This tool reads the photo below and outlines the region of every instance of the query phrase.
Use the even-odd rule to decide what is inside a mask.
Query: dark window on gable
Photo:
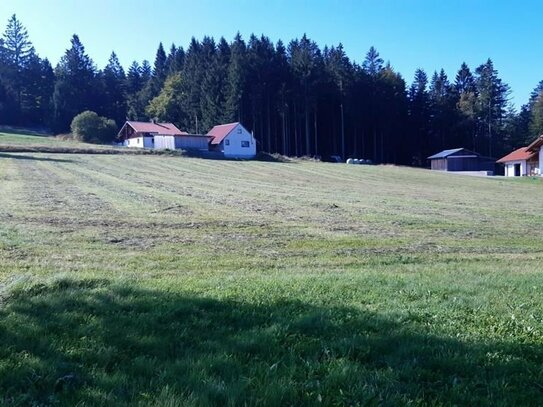
[[[247,147],[247,149],[250,145],[249,141],[241,141],[241,147]]]
[[[225,145],[229,146],[230,144],[230,140],[226,139],[228,140],[225,140]]]

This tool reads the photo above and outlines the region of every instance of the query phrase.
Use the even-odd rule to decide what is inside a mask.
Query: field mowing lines
[[[52,164],[44,161],[18,160],[16,165],[23,177],[17,193],[17,201],[21,203],[16,212],[18,216],[24,216],[38,219],[48,215],[57,218],[74,216],[74,206],[83,211],[99,211],[100,213],[108,208],[105,203],[101,201],[96,197],[84,193],[73,180],[65,180],[52,170]]]
[[[142,176],[140,180],[134,182],[139,185],[144,184],[155,190],[167,190],[177,194],[190,194],[194,200],[195,205],[201,207],[207,207],[214,213],[221,213],[226,216],[236,213],[236,216],[248,216],[247,210],[250,211],[256,207],[263,206],[269,206],[270,201],[267,192],[265,196],[259,193],[254,193],[254,187],[245,186],[243,182],[237,183],[232,181],[235,187],[231,188],[216,177],[207,182],[202,182],[201,178],[198,174],[198,181],[194,181],[189,177],[184,178],[176,177],[174,172],[170,171],[171,177],[156,179],[151,183],[148,175],[147,166],[143,166]],[[97,164],[93,162],[93,166],[98,169]],[[275,200],[279,203],[283,200]],[[285,208],[286,211],[293,208]],[[102,172],[106,169],[101,168]],[[180,184],[181,179],[184,183]]]
[[[66,171],[78,176],[82,181],[82,187],[99,195],[105,200],[127,215],[134,216],[139,215],[144,217],[158,213],[161,209],[178,205],[182,208],[187,206],[192,218],[196,213],[201,216],[208,215],[198,200],[167,188],[161,188],[158,183],[151,184],[140,178],[128,179],[110,173],[108,167],[100,167],[81,165]]]

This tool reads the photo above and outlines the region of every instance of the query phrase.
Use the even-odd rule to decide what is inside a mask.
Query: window
[[[240,128],[237,129],[237,134],[241,134],[242,133],[242,129]]]
[[[136,139],[138,140],[137,143],[140,144],[141,140],[140,138]]]
[[[250,145],[249,141],[241,141],[241,147],[246,148],[248,148]]]
[[[226,139],[228,140],[225,140],[225,145],[229,146],[230,144],[230,140]]]

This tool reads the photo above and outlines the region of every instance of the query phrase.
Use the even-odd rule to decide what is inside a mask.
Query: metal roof
[[[128,121],[124,124],[131,127],[138,133],[153,133],[163,135],[182,135],[187,134],[177,128],[174,124],[170,123],[141,122],[133,121]]]
[[[428,159],[435,159],[446,158],[451,155],[453,154],[461,151],[465,149],[463,148],[455,148],[457,149],[452,149],[444,150],[438,153],[428,157]]]
[[[238,126],[239,122],[233,123],[214,126],[206,135],[212,137],[211,144],[219,144],[231,133],[234,128]]]

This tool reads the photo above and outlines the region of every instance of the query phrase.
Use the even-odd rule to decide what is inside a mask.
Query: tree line
[[[9,20],[0,42],[0,124],[50,128],[57,133],[69,131],[71,121],[79,113],[89,110],[112,119],[120,126],[126,119],[171,121],[190,133],[205,133],[216,124],[239,121],[256,136],[260,150],[288,155],[359,157],[382,163],[426,165],[426,156],[446,148],[464,147],[494,158],[526,143],[543,131],[543,81],[538,84],[527,103],[517,112],[509,101],[510,88],[501,80],[491,58],[473,69],[463,62],[454,78],[449,78],[443,69],[429,75],[422,69],[417,70],[410,84],[371,46],[361,65],[350,59],[341,45],[321,48],[305,35],[286,44],[281,41],[274,43],[267,37],[251,35],[246,42],[238,33],[231,42],[206,36],[202,40],[192,39],[187,49],[173,45],[166,51],[161,43],[158,47],[153,64],[134,61],[125,72],[114,51],[104,69],[98,69],[76,34],[72,37],[70,46],[54,68],[46,58],[40,58],[30,40],[26,29],[14,14]]]

